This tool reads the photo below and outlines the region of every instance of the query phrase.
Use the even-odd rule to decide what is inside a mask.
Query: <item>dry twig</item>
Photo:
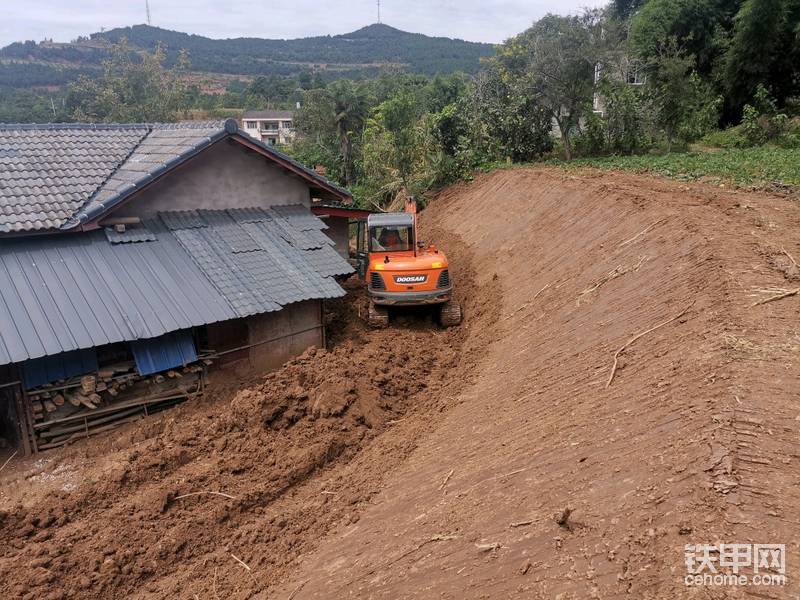
[[[510,523],[510,527],[515,528],[530,525],[534,522],[531,520],[526,520],[522,521],[514,522]]]
[[[800,266],[791,254],[783,247],[781,247],[781,251],[787,256],[796,268]]]
[[[580,292],[579,296],[583,296],[596,290],[606,283],[621,276],[630,272],[636,272],[648,258],[647,256],[640,256],[637,264],[633,266],[629,267],[622,265],[617,266],[602,277],[592,286]]]
[[[219,596],[217,590],[217,567],[215,567],[213,581],[213,590],[216,600],[219,600]]]
[[[680,313],[661,323],[636,335],[629,340],[615,352],[613,365],[605,386],[607,389],[611,384],[615,376],[617,370],[619,357],[622,352],[639,339],[645,335],[654,331],[680,318],[687,313],[690,308],[694,305],[694,300],[686,307]]]
[[[641,231],[631,238],[619,244],[618,247],[621,247],[633,242],[640,237],[644,235],[661,222],[663,219],[655,222],[650,225]]]
[[[443,490],[443,489],[446,485],[452,476],[454,472],[454,469],[451,469],[447,474],[442,482],[439,487],[438,490]]]
[[[784,292],[758,301],[752,304],[751,306],[756,306],[783,299],[789,297],[795,296],[800,292],[800,288]]]
[[[2,471],[11,460],[17,455],[18,451],[14,451],[14,453],[4,462],[2,466],[0,466],[0,471]]]
[[[502,544],[498,542],[492,542],[494,543],[482,544],[475,544],[475,545],[479,552],[488,552],[496,550],[502,547]]]
[[[551,283],[548,283],[537,292],[532,298],[532,300],[535,299],[543,292],[551,286]]]
[[[298,586],[298,587],[293,590],[288,597],[287,600],[293,600],[293,599],[299,592],[304,586],[306,584],[308,580],[301,582]]]
[[[215,495],[224,497],[230,499],[236,499],[236,497],[225,493],[213,491],[197,491],[199,492],[194,492],[181,495],[175,497],[174,500],[182,499],[188,497],[199,495]]]
[[[229,554],[239,563],[249,572],[251,572],[251,568],[245,563],[240,559],[232,553]]]

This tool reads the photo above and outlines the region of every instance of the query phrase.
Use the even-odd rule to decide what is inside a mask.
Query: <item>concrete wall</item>
[[[334,241],[337,252],[345,259],[349,258],[349,219],[345,217],[339,217],[329,216],[320,218],[329,226],[324,232],[330,239]]]
[[[250,344],[258,344],[250,349],[249,360],[251,368],[258,372],[265,372],[278,368],[290,359],[300,354],[313,345],[321,347],[324,343],[324,332],[322,327],[321,300],[312,300],[287,305],[281,311],[254,316],[248,319]],[[259,344],[265,340],[275,340],[267,343]]]
[[[114,217],[129,216],[148,217],[159,211],[173,210],[216,209],[294,204],[310,205],[310,192],[306,183],[301,179],[284,171],[264,156],[247,150],[235,141],[222,140],[181,167],[173,171],[113,212]]]

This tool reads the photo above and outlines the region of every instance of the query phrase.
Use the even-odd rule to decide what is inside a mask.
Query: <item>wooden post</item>
[[[29,456],[33,453],[37,453],[38,449],[36,443],[35,434],[32,427],[33,419],[29,400],[21,384],[18,387],[13,389],[18,422],[20,430],[20,439],[21,439],[25,456]]]

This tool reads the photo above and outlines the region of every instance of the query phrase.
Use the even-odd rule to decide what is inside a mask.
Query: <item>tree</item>
[[[759,84],[769,87],[780,104],[788,97],[800,93],[800,0],[746,0],[736,17],[735,31],[726,57],[725,72],[726,89],[731,105],[740,108],[753,97]]]
[[[124,38],[111,49],[111,57],[103,63],[103,74],[97,78],[82,76],[68,88],[66,104],[69,114],[76,121],[132,122],[174,121],[179,112],[188,109],[187,89],[182,76],[189,66],[188,55],[183,51],[177,65],[171,69],[164,68],[165,50],[158,45],[153,53],[146,52],[134,53]]]
[[[665,133],[669,152],[675,140],[690,141],[699,137],[716,124],[722,99],[715,96],[709,84],[702,79],[694,69],[694,58],[678,45],[678,41],[673,38],[670,43],[662,48],[658,57],[650,61],[651,73],[648,83],[649,90],[656,113],[656,121]]]
[[[339,179],[345,185],[351,185],[356,181],[355,168],[354,143],[359,139],[363,131],[368,110],[368,92],[364,84],[344,79],[336,81],[324,88],[310,90],[304,93],[302,105],[296,116],[295,126],[302,136],[312,138],[312,143],[329,146],[335,142],[338,146],[339,162],[341,171]]]
[[[556,123],[560,132],[567,160],[572,157],[571,136],[591,103],[594,81],[594,68],[598,60],[601,32],[601,13],[597,11],[588,11],[579,16],[565,17],[549,14],[523,33],[509,40],[498,52],[496,60],[503,72],[502,77],[506,80],[517,79],[516,91],[545,109]]]
[[[648,0],[632,18],[630,26],[630,43],[637,56],[645,61],[657,59],[674,39],[694,61],[693,68],[705,78],[711,75],[717,62],[722,56],[726,48],[728,33],[733,25],[733,17],[744,0]]]

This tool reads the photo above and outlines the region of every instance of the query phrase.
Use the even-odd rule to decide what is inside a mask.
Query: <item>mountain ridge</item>
[[[470,73],[478,70],[481,58],[493,54],[494,45],[403,31],[388,25],[375,23],[349,33],[292,39],[240,38],[215,39],[205,36],[144,25],[135,25],[92,34],[69,43],[39,42],[16,42],[0,49],[0,87],[58,86],[63,84],[73,70],[91,71],[100,67],[107,56],[110,45],[126,38],[134,51],[153,50],[159,43],[165,47],[168,66],[175,63],[181,50],[188,50],[193,71],[250,77],[263,76],[295,76],[305,71],[318,72],[326,78],[373,76],[385,66],[428,75],[459,71]],[[17,85],[12,77],[20,78],[18,63],[37,64],[36,68]]]

